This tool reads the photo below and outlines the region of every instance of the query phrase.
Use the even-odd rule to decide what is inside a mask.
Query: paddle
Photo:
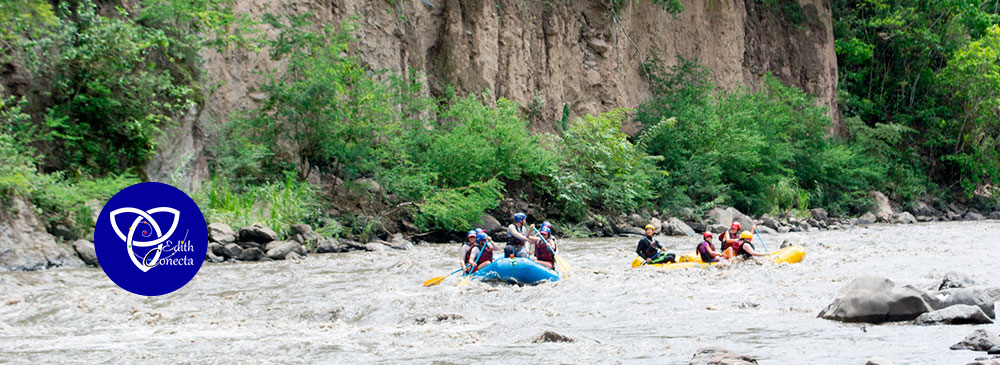
[[[545,243],[546,247],[553,255],[556,264],[566,277],[569,278],[569,274],[570,268],[568,264],[557,254],[555,252],[547,241],[533,225],[532,228],[541,240]]]
[[[464,274],[465,278],[456,285],[460,287],[464,286],[469,284],[470,278],[473,273],[477,268],[479,264],[479,260],[485,250],[486,246],[489,242],[483,240],[483,245],[480,249],[480,251],[477,255],[475,262],[472,267],[467,274]]]
[[[754,232],[758,237],[759,238],[761,243],[765,249],[767,255],[774,263],[774,259],[761,236],[758,232],[755,225],[753,226]]]
[[[440,284],[443,280],[452,275],[460,271],[462,271],[462,268],[459,269],[454,271],[445,276],[442,276],[434,277],[424,282],[424,286],[426,287]]]

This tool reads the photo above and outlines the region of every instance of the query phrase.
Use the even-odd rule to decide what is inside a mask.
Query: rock
[[[312,227],[306,224],[293,224],[289,227],[292,235],[302,235],[303,237],[307,237],[311,235],[313,231]]]
[[[965,214],[968,210],[966,208],[956,205],[958,204],[953,203],[949,203],[947,206],[947,210],[956,214],[960,216]]]
[[[967,364],[965,365],[1000,365],[1000,358],[995,357],[993,358],[976,358],[975,361]]]
[[[411,250],[414,246],[411,242],[403,238],[402,234],[397,233],[392,236],[389,243],[390,248],[398,250]]]
[[[260,223],[254,223],[252,226],[241,228],[238,235],[238,242],[244,247],[248,247],[242,244],[252,242],[262,245],[277,240],[279,236],[273,230]]]
[[[61,244],[56,241],[55,237],[47,232],[41,220],[36,214],[33,207],[18,197],[12,197],[9,206],[0,205],[0,272],[7,271],[19,271],[36,270],[59,266],[82,267],[86,265],[68,244]]]
[[[623,234],[643,236],[645,235],[645,231],[643,228],[635,227],[628,225],[620,225],[618,229],[619,234]]]
[[[709,226],[702,222],[696,221],[685,221],[684,223],[688,225],[690,227],[696,232],[703,232],[708,231],[710,227]]]
[[[802,226],[794,226],[788,227],[788,231],[791,232],[801,232],[804,230],[800,227]]]
[[[505,228],[496,218],[488,214],[484,214],[480,219],[473,227],[476,228],[481,228],[489,234],[493,234],[497,232],[503,231]]]
[[[208,225],[208,237],[210,242],[217,242],[223,244],[223,245],[236,242],[236,234],[230,226],[224,223],[215,222]]]
[[[920,215],[922,216],[917,216],[916,218],[918,222],[930,222],[934,220],[935,219],[929,216],[924,216]]]
[[[678,217],[686,221],[693,221],[697,219],[694,215],[694,210],[691,208],[686,207],[684,208],[680,208],[677,212]]]
[[[951,211],[948,211],[945,217],[947,220],[954,221],[961,220],[963,216],[959,214]]]
[[[663,226],[662,221],[656,218],[651,218],[648,224],[654,226],[655,230],[659,232],[663,231]]]
[[[959,324],[987,324],[993,322],[979,307],[961,304],[946,307],[946,308],[922,314],[914,320],[914,324],[918,325]]]
[[[897,224],[913,224],[918,222],[916,218],[912,214],[908,212],[903,212],[893,216],[890,223]]]
[[[986,352],[991,355],[997,354],[1000,354],[1000,345],[997,345],[992,347]]]
[[[264,257],[264,253],[261,249],[257,248],[248,248],[250,249],[243,250],[240,254],[236,259],[243,261],[258,261]]]
[[[286,255],[283,259],[286,260],[300,260],[305,258],[305,257],[297,252],[292,251],[287,254]]]
[[[267,257],[273,260],[282,260],[291,252],[295,252],[301,255],[307,254],[301,244],[293,241],[272,241],[266,245],[263,251]]]
[[[877,218],[873,213],[868,212],[857,218],[856,222],[855,222],[851,224],[860,225],[864,225],[873,224],[876,222]]]
[[[974,285],[973,280],[965,274],[954,271],[948,271],[944,276],[940,285],[938,285],[937,289],[940,290],[951,288],[963,288],[968,287]]]
[[[969,220],[974,220],[978,221],[987,219],[986,218],[986,217],[979,213],[970,211],[964,215],[964,219]]]
[[[761,225],[757,227],[757,233],[762,234],[775,234],[778,232],[773,229],[767,226]]]
[[[869,359],[868,359],[865,365],[893,365],[893,363],[887,359],[883,357],[873,357]]]
[[[83,239],[79,239],[73,242],[73,247],[77,254],[80,258],[85,264],[93,266],[100,267],[94,246],[93,242]]]
[[[951,346],[950,349],[955,350],[959,350],[966,349],[976,351],[986,351],[1000,344],[1000,336],[990,333],[983,329],[976,329],[961,341]]]
[[[779,249],[783,249],[790,246],[794,245],[796,244],[788,239],[784,239],[779,247]]]
[[[869,195],[874,202],[875,207],[874,207],[872,212],[876,218],[876,222],[888,222],[893,215],[893,211],[888,198],[883,193],[876,191],[872,191]]]
[[[627,216],[627,222],[633,226],[639,227],[643,227],[646,225],[645,221],[639,214],[633,213]]]
[[[60,223],[52,223],[50,226],[49,232],[56,237],[60,238],[64,241],[74,241],[79,238],[75,232],[64,224]]]
[[[846,322],[856,322],[879,323],[893,321],[913,320],[921,314],[934,310],[925,300],[926,293],[912,286],[897,287],[894,282],[884,277],[865,275],[854,279],[843,287],[839,291],[833,302],[819,313],[819,317],[831,320]]]
[[[913,214],[917,216],[932,216],[937,214],[937,211],[924,202],[922,201],[918,201],[914,203],[909,211]]]
[[[385,247],[386,246],[381,243],[377,242],[370,242],[364,245],[364,249],[367,251],[379,252],[383,252]]]
[[[828,217],[828,213],[825,209],[821,208],[815,208],[809,210],[812,218],[818,220],[826,220]]]
[[[732,223],[733,219],[732,213],[727,209],[723,207],[715,207],[708,212],[709,221],[714,225],[720,225],[725,226],[728,230],[728,226]]]
[[[690,227],[679,219],[677,218],[670,218],[665,225],[669,227],[670,235],[677,236],[692,236],[696,235],[695,231]]]
[[[376,193],[381,191],[381,187],[374,179],[368,178],[361,178],[354,181],[355,184],[365,189],[371,193]]]
[[[756,224],[756,221],[750,217],[742,213],[735,208],[729,206],[728,210],[734,221],[740,222],[743,230],[749,230],[752,226]]]
[[[984,290],[971,288],[960,288],[958,289],[951,289],[943,290],[938,292],[938,297],[944,297],[937,303],[929,303],[936,309],[941,309],[956,305],[969,305],[978,307],[990,318],[995,318],[994,301],[992,297]]]
[[[216,263],[223,262],[225,259],[222,257],[215,254],[210,250],[206,251],[206,256],[205,260],[209,262]]]
[[[767,215],[763,215],[761,219],[762,226],[771,228],[772,229],[777,230],[779,227],[779,221],[774,218]],[[760,227],[757,228],[760,229]]]
[[[709,227],[712,233],[717,235],[722,233],[728,230],[729,228],[730,227],[719,224],[714,224]]]
[[[799,227],[801,230],[802,231],[809,232],[811,229],[812,231],[812,226],[806,222],[800,222]]]
[[[223,244],[216,242],[212,242],[207,245],[209,246],[208,247],[207,252],[211,252],[213,255],[225,258],[224,251],[225,253],[225,248]]]
[[[712,347],[708,348],[699,348],[689,363],[691,365],[743,365],[758,364],[755,358],[744,355],[740,355],[734,354],[722,348],[716,347]]]
[[[810,227],[815,228],[822,228],[823,226],[823,224],[819,221],[815,219],[809,218],[811,219],[807,219],[806,222]]]
[[[547,343],[562,342],[571,343],[575,341],[571,338],[564,336],[554,332],[546,331],[531,342],[536,343]]]
[[[365,246],[366,245],[359,242],[351,240],[343,240],[341,243],[346,249],[348,251],[367,250]]]
[[[791,231],[790,227],[786,226],[780,226],[777,230],[778,233],[787,233]]]
[[[607,43],[603,39],[597,38],[592,38],[587,41],[587,45],[595,52],[599,54],[604,55],[608,51],[609,47]]]
[[[225,258],[236,258],[240,257],[243,251],[242,247],[235,243],[231,243],[224,246],[221,256]]]
[[[346,252],[347,248],[343,246],[339,246],[335,240],[331,239],[322,239],[317,242],[315,249],[315,253],[325,253]]]
[[[988,218],[992,220],[1000,220],[1000,211],[995,211],[991,213],[990,213]]]

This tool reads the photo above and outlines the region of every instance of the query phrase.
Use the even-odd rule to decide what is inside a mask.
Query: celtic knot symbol
[[[125,242],[131,260],[136,267],[145,272],[156,266],[161,255],[163,242],[173,235],[179,221],[179,210],[167,207],[159,207],[144,211],[135,208],[125,207],[110,212],[110,220],[115,233]],[[129,228],[127,234],[122,232],[116,220],[117,216],[123,213],[133,213],[138,215]],[[169,213],[173,215],[173,221],[166,233],[162,232],[159,225],[151,216],[156,213]],[[133,247],[151,247],[157,246],[146,253],[141,262],[135,254]],[[144,241],[135,240],[136,231],[140,230],[140,224],[142,226],[139,238],[155,237],[155,239]]]

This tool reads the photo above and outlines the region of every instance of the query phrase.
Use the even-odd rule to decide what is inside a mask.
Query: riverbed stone
[[[225,257],[224,251],[225,249],[223,244],[216,242],[210,242],[208,245],[207,252],[211,252],[213,255],[221,257]]]
[[[871,213],[875,216],[877,222],[889,222],[889,221],[893,214],[889,199],[882,193],[878,191],[872,191],[869,195],[875,205]]]
[[[31,205],[16,196],[9,200],[10,207],[0,202],[0,272],[7,271],[19,271],[38,270],[57,266],[82,267],[86,265],[70,245],[57,242],[54,236],[48,233]]]
[[[755,358],[749,356],[736,354],[732,353],[727,350],[720,347],[699,348],[689,363],[691,365],[747,365],[758,364]]]
[[[996,345],[987,350],[987,353],[991,355],[1000,354],[1000,345]]]
[[[252,242],[256,243],[260,246],[278,239],[277,233],[262,223],[254,223],[253,225],[239,229],[238,240],[245,249],[246,247],[245,243]]]
[[[933,216],[937,214],[937,210],[932,207],[925,202],[921,201],[916,201],[918,202],[913,203],[911,208],[909,210],[911,213],[917,216]]]
[[[725,207],[716,207],[709,210],[707,214],[710,222],[714,225],[721,225],[726,226],[730,225],[733,220],[732,213]]]
[[[785,226],[779,226],[777,230],[778,233],[787,233],[791,231],[791,227]]]
[[[222,262],[226,259],[216,254],[211,250],[207,250],[205,260],[209,262],[216,263]]]
[[[645,221],[640,215],[636,213],[632,213],[627,216],[627,221],[630,225],[640,227],[644,227],[645,225]]]
[[[760,220],[762,226],[765,226],[770,228],[776,230],[779,228],[779,224],[780,222],[776,219],[768,215],[763,215],[765,216],[761,216]]]
[[[1000,357],[995,356],[991,357],[981,357],[974,359],[976,360],[965,365],[1000,365]]]
[[[645,229],[637,227],[627,224],[623,224],[618,226],[618,231],[617,229],[619,235],[632,235],[641,236],[645,235]],[[661,231],[656,233],[662,233]]]
[[[689,226],[677,218],[671,218],[667,221],[666,225],[669,229],[670,235],[675,236],[692,236],[696,235],[695,231]]]
[[[921,314],[934,310],[925,300],[926,293],[912,286],[898,286],[892,281],[883,277],[871,275],[865,275],[854,279],[840,289],[833,302],[819,313],[818,317],[845,322],[881,323],[885,322],[913,320]]]
[[[867,361],[865,365],[893,365],[893,362],[883,357],[876,356],[869,359]]]
[[[916,218],[912,214],[908,212],[903,212],[893,216],[890,223],[897,224],[913,224],[918,222]]]
[[[877,217],[872,213],[868,212],[857,218],[857,221],[852,224],[859,225],[866,225],[873,224],[877,221]]]
[[[655,218],[651,218],[648,224],[653,226],[655,230],[655,231],[659,232],[663,231],[663,225],[662,221],[654,217]]]
[[[238,260],[243,261],[258,261],[265,257],[264,252],[259,248],[248,248],[250,249],[243,250],[237,258]]]
[[[386,246],[383,244],[379,242],[370,242],[365,244],[364,243],[364,248],[366,251],[379,252],[383,252]]]
[[[296,234],[305,236],[309,236],[314,232],[311,226],[307,224],[293,224],[288,227],[292,235],[296,235]]]
[[[937,309],[945,308],[956,305],[969,305],[978,307],[990,318],[995,318],[994,304],[994,300],[986,291],[975,288],[958,288],[956,289],[945,289],[938,292],[937,297],[941,299],[939,304],[931,303],[931,305]]]
[[[757,227],[757,233],[762,234],[775,234],[778,232],[777,231],[769,227],[761,225],[760,225],[758,226]]]
[[[226,258],[237,258],[241,255],[244,250],[240,245],[233,243],[224,246],[222,253],[221,257],[222,256]]]
[[[821,208],[814,208],[809,210],[812,218],[818,220],[826,220],[828,217],[828,213],[825,209]]]
[[[264,252],[267,257],[273,260],[283,260],[291,251],[303,256],[307,253],[299,242],[289,241],[271,241],[266,247]]]
[[[483,214],[477,223],[473,225],[473,228],[480,228],[484,230],[489,234],[493,234],[501,231],[506,228],[502,225],[498,219],[491,215],[487,214]]]
[[[217,242],[224,245],[236,242],[236,234],[230,226],[224,223],[215,222],[208,225],[208,237],[210,242]]]
[[[690,227],[696,232],[702,232],[702,233],[709,230],[710,228],[708,225],[703,222],[697,221],[685,221],[684,223],[688,225]]]
[[[85,239],[79,239],[73,242],[73,247],[76,252],[82,261],[86,264],[91,266],[100,267],[98,260],[95,248],[93,242]]]
[[[974,281],[966,274],[955,271],[949,271],[943,276],[941,283],[937,286],[937,290],[940,290],[952,288],[965,288],[974,285]]]
[[[973,324],[988,324],[993,322],[980,308],[976,306],[960,304],[961,305],[954,305],[938,310],[922,314],[914,320],[914,324],[919,325],[935,325],[946,324],[950,325]]]
[[[390,248],[398,250],[409,250],[414,247],[413,243],[405,239],[402,234],[396,233],[390,238],[389,245]]]
[[[328,238],[323,238],[318,241],[315,247],[315,253],[327,253],[346,252],[347,248],[343,246],[338,244],[336,240]]]
[[[950,211],[946,213],[945,217],[947,220],[954,221],[962,220],[962,215],[959,214],[952,211]]]
[[[980,213],[971,211],[966,213],[963,217],[967,220],[974,220],[979,221],[984,220],[987,218]]]
[[[983,329],[976,329],[961,341],[951,346],[950,349],[955,350],[961,350],[966,349],[976,351],[986,351],[1000,344],[1000,337]]]
[[[536,343],[556,343],[560,342],[565,343],[570,343],[575,342],[575,340],[566,336],[550,331],[545,331],[531,342]]]

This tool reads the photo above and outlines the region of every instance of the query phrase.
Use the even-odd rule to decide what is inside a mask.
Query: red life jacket
[[[485,262],[491,262],[493,259],[493,250],[491,245],[485,242],[482,246],[478,245],[472,247],[479,247],[482,252],[480,256],[479,254],[479,259],[476,264],[477,266]],[[466,253],[466,257],[464,258],[464,262],[467,263],[472,253],[471,247],[470,250]],[[485,249],[482,248],[485,247]]]
[[[553,256],[552,252],[546,243],[540,239],[540,240],[535,243],[535,255],[536,259],[542,261],[553,262]]]

